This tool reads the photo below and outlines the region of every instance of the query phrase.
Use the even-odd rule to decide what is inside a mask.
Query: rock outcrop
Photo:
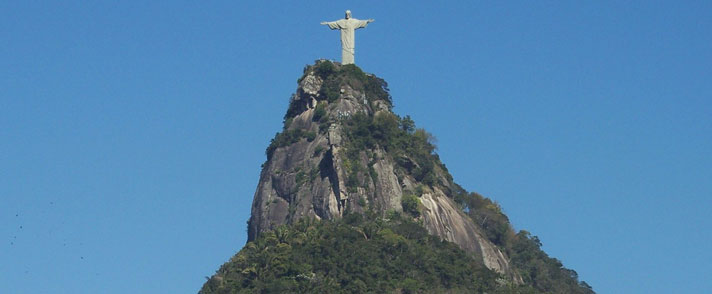
[[[452,242],[481,259],[488,268],[509,276],[515,281],[521,280],[510,267],[508,259],[483,233],[481,228],[468,217],[452,198],[452,178],[443,166],[435,165],[432,169],[433,180],[427,185],[410,171],[419,169],[417,160],[408,154],[395,156],[382,146],[376,145],[360,150],[353,150],[352,134],[347,133],[346,121],[359,114],[368,116],[391,115],[391,103],[383,80],[363,73],[353,65],[341,65],[327,61],[318,61],[315,65],[306,67],[295,94],[291,98],[283,132],[274,139],[267,151],[268,159],[262,170],[252,206],[252,213],[248,226],[248,239],[253,240],[264,232],[304,217],[323,219],[340,218],[347,210],[360,213],[370,211],[385,216],[389,213],[403,213],[402,198],[407,194],[415,194],[419,200],[419,212],[416,216],[430,233]]]

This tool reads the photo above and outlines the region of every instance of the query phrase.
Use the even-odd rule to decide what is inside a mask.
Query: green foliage
[[[304,171],[300,170],[299,170],[296,175],[295,178],[295,183],[296,187],[300,187],[301,185],[305,183],[308,178],[307,174]]]
[[[323,134],[327,132],[330,126],[330,125],[327,120],[327,123],[320,123],[319,126],[319,133]]]
[[[314,150],[314,155],[315,157],[320,155],[325,149],[325,147],[321,146],[317,146]]]
[[[303,219],[288,227],[284,226],[262,234],[258,239],[249,243],[204,284],[200,292],[204,294],[243,293],[471,293],[495,292],[499,286],[497,282],[499,276],[453,244],[429,235],[423,227],[407,218],[395,217],[391,219],[365,218],[359,214],[346,213],[341,221],[317,221],[310,219]]]
[[[508,240],[512,238],[514,234],[512,230],[507,216],[503,213],[499,204],[490,200],[477,193],[466,193],[453,199],[464,207],[466,212],[472,219],[476,223],[482,227],[488,238],[490,240],[497,245],[504,246]]]
[[[291,125],[293,121],[293,117],[288,117],[290,118],[285,118],[283,122],[283,130],[284,130],[288,129],[290,125]]]
[[[303,132],[304,136],[307,140],[309,142],[313,141],[316,137],[316,133],[312,131],[308,131],[310,132]]]
[[[506,252],[511,262],[521,275],[524,280],[526,286],[519,287],[516,293],[566,293],[574,293],[589,294],[594,293],[590,286],[584,282],[579,282],[575,271],[565,268],[559,260],[549,257],[541,248],[541,243],[536,236],[531,236],[529,232],[521,231],[515,234],[510,222],[497,203],[476,193],[468,193],[460,187],[456,186],[453,199],[458,203],[474,222],[480,225],[490,241],[496,244]]]
[[[322,123],[326,122],[328,120],[327,113],[326,109],[327,103],[322,101],[318,103],[315,109],[314,114],[312,120],[315,121]]]
[[[365,198],[362,196],[360,196],[358,200],[358,202],[359,206],[364,207],[365,207],[367,203],[366,202]]]
[[[336,67],[332,62],[324,60],[325,61],[319,61],[314,67],[314,73],[323,80],[327,78],[331,75],[335,73],[337,71]]]
[[[404,193],[401,200],[401,203],[403,211],[409,214],[414,217],[419,217],[421,213],[421,209],[420,206],[422,205],[420,199],[416,196],[412,194],[408,193]]]
[[[391,113],[381,112],[372,117],[362,113],[357,113],[344,123],[345,134],[349,137],[348,150],[365,150],[382,147],[394,158],[397,164],[417,180],[431,186],[438,184],[436,173],[436,165],[444,168],[435,153],[434,137],[422,129],[416,129],[412,120],[408,117],[402,119]]]
[[[415,188],[414,191],[415,195],[417,195],[419,197],[423,195],[425,191],[425,189],[423,185],[422,184],[418,184]]]
[[[345,184],[348,192],[356,192],[358,187],[363,186],[359,175],[363,173],[365,170],[360,161],[360,152],[361,150],[353,148],[347,148],[343,154],[344,155],[342,159],[347,175]]]
[[[295,117],[297,115],[304,111],[304,106],[302,103],[298,103],[295,99],[294,101],[291,101],[285,114],[283,120],[284,129],[288,128],[292,121],[291,119]]]
[[[305,68],[304,74],[297,82],[301,82],[306,75],[312,70],[315,75],[322,79],[323,82],[319,91],[318,100],[325,101],[330,103],[339,99],[342,87],[347,85],[364,93],[369,103],[379,100],[384,101],[389,108],[392,108],[392,99],[388,91],[388,85],[384,80],[372,75],[364,73],[360,68],[353,64],[338,66],[329,61],[321,60],[313,66]],[[299,99],[293,99],[290,104],[284,118],[285,126],[288,126],[287,120],[294,117],[307,109],[304,101]],[[326,112],[319,110],[317,105],[317,111],[314,116],[314,121],[319,121],[321,124],[329,119],[325,116]]]
[[[541,248],[541,243],[536,236],[531,236],[529,232],[523,230],[516,234],[516,235],[507,251],[513,264],[518,268],[525,282],[543,293],[573,293],[590,294],[595,293],[587,283],[582,281],[578,282],[578,274],[573,270],[565,268],[559,260],[549,257]]]
[[[336,78],[331,78],[326,80],[325,80],[319,92],[319,96],[325,99],[330,103],[335,101],[339,98],[340,94],[340,81]]]
[[[314,73],[324,81],[320,90],[320,97],[328,102],[332,102],[339,98],[342,86],[347,85],[354,89],[361,89],[369,102],[380,100],[386,102],[389,107],[392,105],[392,100],[388,90],[387,84],[384,80],[365,73],[355,65],[351,64],[341,66],[337,68],[334,64],[328,61],[320,61],[314,68]]]
[[[390,107],[392,104],[392,99],[388,91],[388,86],[385,80],[378,78],[373,75],[366,74],[358,67],[354,64],[341,65],[340,74],[346,78],[345,80],[353,89],[363,89],[369,102],[372,102],[376,100],[381,100],[386,102]]]
[[[401,119],[400,124],[400,128],[404,131],[408,133],[411,133],[415,132],[416,128],[415,127],[415,123],[411,118],[409,115],[407,115]]]
[[[368,169],[368,170],[369,175],[371,179],[375,184],[378,180],[378,174],[372,164],[369,164]]]
[[[271,158],[274,152],[277,148],[287,146],[295,143],[299,141],[300,139],[305,138],[309,141],[315,140],[316,133],[312,132],[307,132],[301,129],[294,129],[292,130],[286,130],[280,133],[277,133],[274,138],[270,142],[270,144],[267,148],[265,152],[268,160]]]
[[[320,173],[320,170],[318,166],[314,166],[310,171],[309,175],[309,179],[310,183],[312,183],[316,180]]]
[[[319,96],[329,102],[334,102],[339,98],[341,87],[340,87],[342,80],[337,74],[337,70],[334,64],[328,61],[324,61],[315,66],[314,73],[321,78],[323,82],[320,90],[319,91]]]

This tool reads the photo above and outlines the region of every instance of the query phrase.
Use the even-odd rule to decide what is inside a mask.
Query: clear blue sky
[[[517,229],[525,229],[540,237],[547,252],[575,270],[600,293],[703,293],[712,288],[712,219],[712,1],[534,1],[486,3],[471,1],[438,5],[431,1],[292,2],[198,1],[4,1],[0,3],[0,293],[195,293],[213,272],[243,246],[252,198],[268,141],[281,127],[282,117],[304,66],[319,58],[340,59],[339,35],[318,23],[341,18],[346,8],[357,18],[375,18],[376,22],[357,32],[357,65],[388,80],[398,114],[407,114],[438,138],[439,153],[459,184],[499,201]]]

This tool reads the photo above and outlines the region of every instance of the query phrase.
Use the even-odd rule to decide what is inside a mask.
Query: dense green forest
[[[348,214],[338,221],[318,221],[311,219],[303,219],[290,226],[283,226],[271,232],[265,233],[253,242],[249,243],[227,263],[206,283],[200,293],[395,293],[480,293],[484,292],[501,293],[509,287],[498,284],[498,275],[485,267],[455,245],[428,234],[422,226],[410,218],[393,213],[386,219],[358,214]]]
[[[547,280],[550,284],[546,285],[534,284],[516,285],[486,267],[456,245],[428,234],[421,224],[407,216],[392,211],[386,218],[375,217],[373,213],[361,214],[346,214],[342,219],[334,221],[321,221],[305,218],[289,226],[282,226],[273,231],[262,234],[257,240],[249,243],[204,284],[200,294],[253,293],[593,293],[589,288],[568,284],[560,279],[575,279],[575,277],[559,277]],[[537,243],[528,236],[521,237],[534,243],[522,243],[517,250],[523,255],[536,255],[541,253]],[[535,268],[532,272],[541,273],[549,269]]]

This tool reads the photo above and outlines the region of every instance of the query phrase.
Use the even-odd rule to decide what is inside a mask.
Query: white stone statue
[[[345,15],[345,19],[331,22],[321,22],[321,25],[328,25],[331,30],[338,29],[341,31],[342,57],[342,64],[354,64],[355,42],[355,37],[354,30],[361,28],[365,28],[367,24],[373,22],[375,19],[359,20],[351,17],[351,11],[346,9]]]

